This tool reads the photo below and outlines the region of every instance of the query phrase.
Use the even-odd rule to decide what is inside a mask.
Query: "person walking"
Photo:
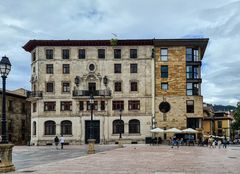
[[[54,139],[54,141],[57,151],[58,149],[59,139],[57,135]]]
[[[223,140],[223,148],[227,148],[227,142],[226,135]]]
[[[64,138],[63,135],[60,137],[61,149],[63,149],[64,142]]]

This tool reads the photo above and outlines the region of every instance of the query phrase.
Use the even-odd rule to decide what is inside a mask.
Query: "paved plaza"
[[[86,154],[87,145],[75,146],[65,146],[65,150],[55,150],[53,146],[33,147],[15,147],[13,157],[14,163],[17,169],[16,173],[51,174],[75,174],[79,173],[96,174],[106,174],[110,173],[125,174],[138,174],[138,173],[142,174],[183,173],[202,173],[206,174],[213,173],[240,173],[240,167],[239,163],[240,155],[240,146],[231,146],[226,149],[219,149],[217,148],[213,149],[206,147],[190,146],[182,146],[179,148],[162,145],[158,146],[142,145],[127,145],[123,148],[117,148],[117,145],[98,145],[96,148],[98,153],[91,155]]]

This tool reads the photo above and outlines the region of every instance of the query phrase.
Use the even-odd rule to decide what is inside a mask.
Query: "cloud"
[[[21,47],[30,39],[110,39],[113,33],[117,34],[119,39],[148,38],[186,38],[209,37],[210,41],[203,60],[202,77],[203,77],[202,92],[205,101],[220,104],[234,104],[239,98],[240,80],[239,73],[240,60],[239,56],[240,34],[240,1],[230,0],[180,0],[150,0],[146,1],[132,0],[116,0],[112,1],[106,0],[48,0],[48,3],[40,0],[31,1],[23,0],[19,1],[11,0],[6,1],[0,1],[0,39],[0,56],[5,54],[10,57],[13,67],[8,79],[8,88],[13,89],[23,87],[30,89],[30,54],[25,52]]]

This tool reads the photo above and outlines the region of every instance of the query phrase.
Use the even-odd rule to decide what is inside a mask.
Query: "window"
[[[186,48],[186,61],[199,61],[199,53],[198,49],[190,48]]]
[[[160,54],[161,61],[168,61],[168,48],[161,48],[161,56]]]
[[[124,110],[124,101],[112,101],[112,110],[120,110],[120,109]]]
[[[46,85],[46,92],[54,92],[54,83],[52,82],[47,82]]]
[[[168,89],[168,83],[161,83],[161,88],[163,91],[167,91]]]
[[[137,73],[138,67],[138,65],[136,64],[130,64],[130,73]]]
[[[32,61],[33,63],[36,59],[36,52],[33,52],[32,55]]]
[[[140,133],[140,121],[136,119],[133,119],[129,121],[129,133]]]
[[[62,58],[65,59],[69,59],[70,55],[69,57],[69,49],[63,49],[62,52]]]
[[[98,110],[98,101],[94,101],[93,108],[93,110]],[[87,110],[91,110],[91,105],[89,101],[87,101]]]
[[[115,92],[121,92],[122,90],[122,86],[121,88],[122,84],[121,82],[115,82],[114,86]]]
[[[186,109],[187,113],[194,113],[194,101],[192,100],[187,100],[186,103]]]
[[[190,128],[194,129],[202,127],[201,126],[201,122],[200,118],[187,118],[187,127]]]
[[[46,74],[53,74],[54,73],[53,64],[46,64]]]
[[[36,112],[37,107],[36,103],[33,103],[33,112]]]
[[[44,124],[44,129],[45,127],[44,131],[45,130],[44,134],[47,135],[55,135],[56,133],[56,125],[54,121],[46,121]]]
[[[105,101],[101,101],[101,111],[104,111],[105,109]]]
[[[8,102],[8,111],[11,111],[12,113],[13,109],[13,102],[14,101],[10,100]]]
[[[70,101],[61,101],[61,111],[71,111],[72,109],[72,102]]]
[[[44,102],[44,111],[55,111],[56,106],[56,102]]]
[[[98,58],[101,59],[105,59],[105,49],[98,49]]]
[[[70,83],[68,82],[63,82],[62,85],[62,92],[65,93],[69,93],[70,91]]]
[[[218,128],[220,128],[221,130],[222,126],[222,121],[220,120],[217,121]]]
[[[133,93],[133,91],[138,91],[138,83],[136,82],[130,82],[130,89]]]
[[[62,71],[63,69],[63,74],[70,74],[70,65],[68,64],[63,64],[63,65],[62,69],[63,67]]]
[[[199,73],[200,69],[198,66],[187,66],[186,69],[186,73],[187,79],[196,79],[200,78],[200,71]]]
[[[121,49],[114,49],[114,58],[117,59],[121,59]]]
[[[85,49],[79,49],[79,59],[85,59],[86,57]]]
[[[35,67],[33,67],[33,73],[35,73]]]
[[[63,121],[61,123],[61,135],[72,135],[72,122],[67,120]]]
[[[79,110],[82,111],[84,110],[84,101],[79,101]]]
[[[128,103],[128,109],[131,110],[140,110],[140,101],[138,100],[129,100]]]
[[[201,95],[200,92],[200,84],[196,83],[187,83],[187,95]]]
[[[114,73],[121,73],[121,64],[114,64]]]
[[[53,49],[46,49],[45,55],[46,53],[46,59],[53,59]]]
[[[117,119],[119,120],[114,120],[113,123],[113,134],[117,134],[124,133],[124,121],[122,120]]]
[[[32,129],[33,135],[36,135],[36,121],[33,122],[33,126],[32,128],[33,130]]]
[[[168,66],[166,65],[162,65],[161,68],[161,77],[164,78],[168,78]]]
[[[130,49],[130,58],[137,58],[137,49]]]

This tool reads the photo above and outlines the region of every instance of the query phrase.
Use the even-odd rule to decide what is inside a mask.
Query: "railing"
[[[31,91],[33,92],[28,92],[27,95],[27,97],[37,97],[41,98],[43,95],[42,96],[42,91]]]
[[[97,90],[93,91],[85,90],[73,90],[73,96],[90,96],[92,94],[94,96],[111,96],[111,91],[109,90]]]

